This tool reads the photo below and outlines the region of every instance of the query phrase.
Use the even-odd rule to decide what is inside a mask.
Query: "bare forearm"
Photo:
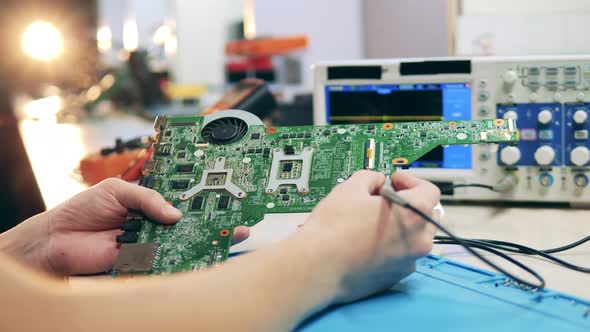
[[[69,288],[64,284],[35,274],[7,260],[3,253],[28,266],[47,271],[51,268],[43,266],[43,255],[47,229],[39,226],[47,216],[41,215],[0,236],[0,294],[11,294],[0,299],[0,307],[10,306],[13,313],[2,323],[8,326],[22,326],[23,322],[19,313],[28,312],[32,305],[51,302],[50,310],[43,309],[36,320],[27,322],[28,329],[32,331],[53,327],[64,331],[87,330],[102,331],[106,328],[118,330],[125,328],[136,330],[142,329],[211,330],[272,331],[291,329],[304,317],[330,304],[338,290],[338,272],[341,267],[335,267],[319,238],[310,238],[308,234],[299,233],[273,247],[244,255],[234,260],[200,273],[187,273],[168,276],[130,280],[118,279],[94,282],[83,288]],[[67,315],[68,319],[61,321],[53,319],[57,316]]]
[[[79,291],[71,298],[75,303],[72,307],[77,317],[98,331],[106,328],[161,329],[267,331],[287,330],[292,328],[304,317],[327,306],[337,293],[337,274],[328,262],[330,258],[310,249],[320,247],[296,236],[271,249],[255,252],[203,273],[192,273],[130,283],[114,286],[97,285],[96,289]],[[101,316],[108,319],[97,319],[99,311]]]

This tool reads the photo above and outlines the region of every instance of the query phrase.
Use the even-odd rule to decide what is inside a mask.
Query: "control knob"
[[[518,118],[518,114],[514,111],[508,111],[504,114],[503,118],[506,119],[510,119],[517,120]]]
[[[546,187],[548,187],[547,188],[552,186],[554,182],[554,176],[549,173],[545,172],[540,174],[538,179],[541,186]]]
[[[507,87],[511,87],[517,80],[518,78],[518,74],[513,70],[508,70],[502,74],[502,79]]]
[[[552,112],[549,110],[542,110],[542,111],[538,113],[538,122],[544,125],[546,125],[550,123],[552,119]]]
[[[590,150],[587,148],[583,146],[579,146],[575,148],[570,152],[570,159],[573,164],[577,166],[583,166],[587,164],[590,160]]]
[[[521,156],[520,148],[512,146],[508,146],[503,148],[500,152],[500,159],[504,164],[509,165],[514,165],[520,160]]]
[[[575,185],[579,188],[584,188],[589,185],[589,180],[587,176],[584,174],[579,174],[575,175],[573,180]]]
[[[579,125],[580,125],[584,124],[587,120],[588,116],[588,113],[584,110],[578,110],[574,113],[573,118],[574,122]]]
[[[545,145],[543,145],[536,150],[534,154],[534,157],[538,165],[545,166],[550,165],[553,161],[555,157],[555,151],[552,147]]]

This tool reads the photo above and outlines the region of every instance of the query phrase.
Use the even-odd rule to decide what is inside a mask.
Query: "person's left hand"
[[[51,273],[61,275],[93,274],[103,272],[111,268],[118,254],[118,245],[115,237],[123,232],[118,228],[125,220],[130,209],[140,211],[152,220],[167,224],[175,223],[182,217],[181,212],[167,203],[161,195],[155,191],[113,178],[104,181],[75,196],[51,210],[32,218],[0,237],[0,248],[1,250],[3,237],[8,236],[13,245],[7,245],[3,247],[12,247],[11,254],[15,256],[15,243],[29,242],[35,245],[20,244],[25,260]],[[234,229],[233,244],[242,241],[248,237],[249,231],[247,227],[241,226]]]

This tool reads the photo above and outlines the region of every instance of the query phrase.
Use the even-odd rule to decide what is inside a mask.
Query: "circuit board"
[[[338,184],[344,181],[357,170],[370,169],[390,175],[399,167],[405,167],[438,146],[489,143],[517,143],[518,133],[514,120],[492,119],[488,120],[416,122],[285,127],[267,127],[251,113],[231,110],[200,117],[158,117],[155,122],[155,140],[153,157],[145,165],[140,185],[155,189],[184,214],[176,225],[160,225],[137,213],[130,213],[122,228],[125,232],[116,239],[121,245],[119,256],[112,270],[113,274],[160,274],[202,269],[227,259],[234,227],[240,225],[251,226],[262,220],[266,213],[295,213],[308,212]]]

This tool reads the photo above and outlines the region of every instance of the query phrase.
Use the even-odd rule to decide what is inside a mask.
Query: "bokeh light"
[[[25,54],[34,59],[42,61],[49,61],[54,59],[63,53],[64,48],[63,37],[59,30],[51,23],[44,21],[35,21],[28,26],[24,31],[22,37],[22,48]]]

